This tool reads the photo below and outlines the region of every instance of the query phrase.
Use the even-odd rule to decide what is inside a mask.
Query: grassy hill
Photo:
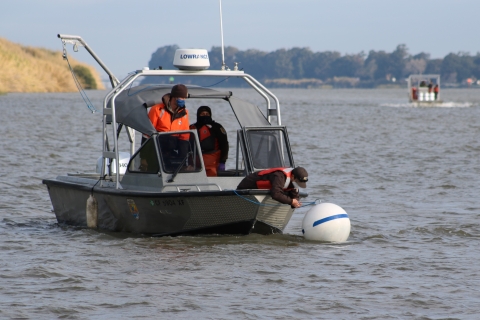
[[[0,92],[72,92],[77,91],[76,87],[67,63],[62,57],[62,51],[53,51],[41,48],[28,47],[13,43],[0,37]],[[100,77],[95,68],[86,64],[78,62],[69,56],[69,60],[78,78],[84,89],[105,89]]]

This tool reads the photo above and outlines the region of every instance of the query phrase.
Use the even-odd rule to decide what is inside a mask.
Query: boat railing
[[[221,187],[216,183],[205,183],[203,184],[183,184],[171,185],[167,185],[162,187],[161,191],[163,193],[166,188],[171,188],[176,189],[177,192],[183,192],[190,191],[192,187],[193,188],[196,188],[198,192],[202,191],[201,187],[214,187],[218,188],[219,191],[222,191]],[[191,187],[189,188],[184,188],[186,187]]]
[[[129,87],[138,77],[159,76],[202,76],[217,77],[238,78],[242,79],[254,89],[259,94],[265,99],[266,105],[266,115],[269,122],[272,123],[273,121],[272,117],[276,117],[277,125],[281,125],[281,116],[279,99],[269,90],[252,76],[243,71],[235,70],[204,70],[200,71],[180,70],[150,70],[148,67],[131,73],[124,79],[113,89],[108,93],[104,100],[104,107],[107,108],[107,103],[112,97],[117,95],[122,91]],[[274,105],[271,104],[270,98],[274,101]]]

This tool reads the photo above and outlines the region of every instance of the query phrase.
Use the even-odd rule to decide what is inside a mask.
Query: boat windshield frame
[[[288,136],[287,128],[284,126],[273,126],[269,127],[244,127],[237,131],[237,135],[240,139],[237,143],[237,150],[242,149],[246,159],[245,165],[248,172],[255,172],[276,167],[294,167],[295,165]],[[267,147],[270,158],[259,156],[259,152],[264,152]],[[276,132],[279,136],[274,136]],[[259,159],[263,159],[260,163]],[[255,140],[254,137],[253,133],[255,133]]]

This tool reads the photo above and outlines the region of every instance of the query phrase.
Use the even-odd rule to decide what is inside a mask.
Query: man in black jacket
[[[228,157],[229,146],[226,132],[222,125],[212,120],[212,114],[211,109],[207,106],[200,106],[197,111],[197,122],[191,125],[189,129],[197,129],[198,136],[200,141],[200,145],[206,170],[207,176],[217,176],[217,171],[225,171],[225,164]]]

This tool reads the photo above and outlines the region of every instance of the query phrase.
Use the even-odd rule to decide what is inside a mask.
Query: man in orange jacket
[[[189,130],[189,123],[188,112],[185,106],[185,100],[188,96],[188,90],[186,86],[182,84],[173,86],[170,94],[165,94],[162,98],[162,103],[152,106],[148,114],[150,120],[155,128],[159,132],[166,132],[184,130]],[[184,139],[185,140],[189,139],[187,134]],[[180,135],[180,139],[182,139],[182,135]]]
[[[170,94],[165,94],[162,98],[162,102],[151,107],[148,116],[153,125],[158,132],[169,132],[174,131],[189,130],[189,124],[188,111],[185,107],[185,100],[188,96],[188,90],[186,86],[182,84],[178,84],[173,86]],[[169,137],[163,141],[162,152],[164,158],[173,156],[175,154],[180,157],[182,157],[188,153],[188,141],[190,136],[187,132],[186,134],[180,134]],[[143,144],[149,136],[143,136],[142,141]],[[146,160],[143,158],[142,162]]]

